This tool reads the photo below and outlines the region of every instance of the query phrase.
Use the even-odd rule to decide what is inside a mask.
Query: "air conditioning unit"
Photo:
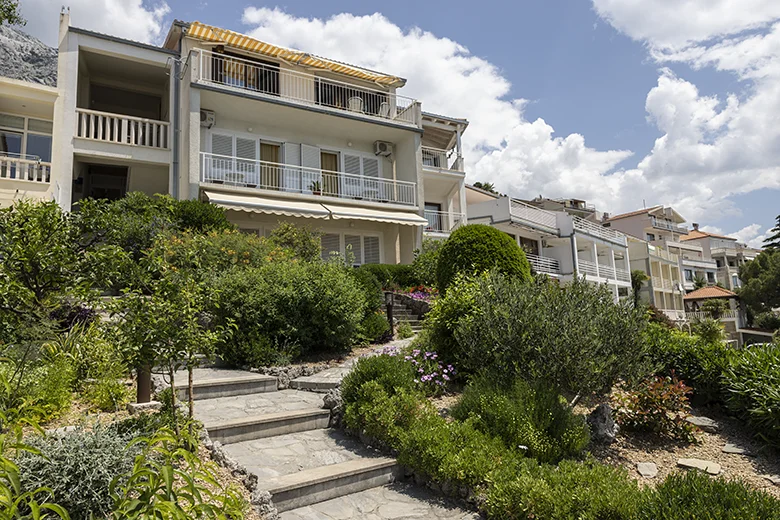
[[[375,155],[383,156],[386,157],[391,155],[393,151],[393,144],[389,142],[381,141],[377,141],[374,143],[375,149]]]
[[[201,109],[200,112],[200,123],[202,127],[210,128],[214,126],[216,119],[215,112],[210,110],[205,110]]]

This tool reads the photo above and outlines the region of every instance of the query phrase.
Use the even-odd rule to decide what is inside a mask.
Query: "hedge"
[[[358,268],[359,270],[371,272],[381,284],[383,289],[387,290],[417,286],[422,283],[416,276],[412,265],[404,264],[365,264]]]

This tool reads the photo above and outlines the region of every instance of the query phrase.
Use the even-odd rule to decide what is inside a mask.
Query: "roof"
[[[154,45],[119,37],[86,29],[70,26],[69,31],[106,40],[128,45],[144,49],[171,55],[178,55],[176,51]]]
[[[621,219],[643,214],[646,214],[663,206],[656,206],[649,208],[643,208],[643,209],[631,212],[615,215],[605,221],[608,222]]]
[[[190,24],[187,30],[187,36],[206,42],[224,45],[238,49],[252,52],[309,67],[333,72],[391,87],[401,87],[406,83],[406,79],[381,73],[360,67],[317,56],[304,52],[270,44],[240,33],[212,26],[197,21]]]
[[[427,112],[423,111],[422,114],[423,118],[426,118],[434,120],[441,120],[449,122],[463,124],[468,125],[469,121],[464,118],[456,118],[435,113],[431,112]]]
[[[715,238],[730,240],[732,240],[736,242],[736,238],[726,236],[702,231],[698,230],[692,230],[686,235],[684,235],[679,238],[680,241],[686,241],[693,240],[710,237]]]
[[[724,288],[717,286],[708,286],[692,291],[684,296],[684,300],[696,300],[716,298],[737,298],[738,296],[734,293]]]

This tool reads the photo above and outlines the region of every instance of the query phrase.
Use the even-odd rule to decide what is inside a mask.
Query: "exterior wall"
[[[163,166],[143,165],[131,165],[129,169],[128,184],[128,191],[141,191],[149,195],[160,194],[169,194],[169,172],[168,168]]]

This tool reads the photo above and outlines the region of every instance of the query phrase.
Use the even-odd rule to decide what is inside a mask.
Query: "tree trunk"
[[[137,403],[147,403],[151,401],[151,367],[147,365],[136,368],[137,376],[137,390],[136,399]]]
[[[190,435],[194,435],[194,403],[193,380],[193,369],[190,365],[188,368],[188,393],[189,419],[190,417],[189,426],[189,431]]]

